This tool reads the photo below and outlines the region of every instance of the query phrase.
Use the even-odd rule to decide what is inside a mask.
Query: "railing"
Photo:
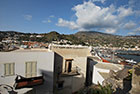
[[[64,72],[60,75],[63,76],[71,76],[80,75],[81,71],[81,69],[80,68],[76,66],[77,67],[72,67],[72,68],[71,72]]]
[[[44,81],[43,76],[32,77],[30,78],[25,78],[19,75],[18,74],[15,80],[15,84],[14,85],[15,89],[18,89],[28,87],[33,87],[34,86],[43,84]]]
[[[81,70],[80,68],[76,66],[77,67],[73,67],[71,72],[74,73],[80,74]]]

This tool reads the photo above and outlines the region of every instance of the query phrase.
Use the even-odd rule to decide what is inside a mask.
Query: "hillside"
[[[117,46],[117,44],[118,44],[118,40],[119,41],[123,38],[121,36],[113,35],[99,32],[93,31],[88,31],[90,32],[86,31],[85,32],[81,31],[83,32],[79,32],[74,35],[83,41],[93,45],[93,46],[106,45],[110,45],[111,47],[112,44],[116,46]],[[120,46],[122,45],[118,45],[118,47],[119,46]]]
[[[140,40],[140,36],[122,36],[109,34],[93,31],[83,31],[81,32],[77,32],[75,35],[76,37],[85,42],[87,42],[91,45],[96,46],[102,45],[103,46],[111,46],[120,47],[125,47],[123,46],[128,47],[137,46],[135,45],[140,46],[139,44]]]
[[[74,34],[67,35],[63,34],[59,34],[58,32],[54,31],[47,33],[38,34],[36,33],[25,33],[13,31],[0,31],[0,36],[1,40],[6,37],[15,37],[20,41],[24,40],[29,41],[34,41],[51,43],[53,41],[59,41],[63,39],[70,41],[71,41],[71,44],[78,44],[85,45],[100,46],[123,47],[131,47],[133,48],[135,46],[139,46],[140,48],[140,36],[123,36],[115,35],[104,33],[93,31],[81,31]],[[37,35],[41,35],[43,37],[36,37]]]

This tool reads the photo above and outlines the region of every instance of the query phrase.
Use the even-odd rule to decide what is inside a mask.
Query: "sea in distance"
[[[117,50],[119,51],[115,51],[119,53],[116,55],[126,59],[131,60],[133,60],[137,62],[138,64],[140,61],[140,51],[130,51],[132,50],[127,51]]]

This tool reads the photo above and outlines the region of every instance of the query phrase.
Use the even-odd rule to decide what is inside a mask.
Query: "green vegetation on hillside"
[[[79,45],[77,44],[85,45],[100,46],[115,47],[119,47],[134,48],[135,46],[140,47],[140,36],[122,36],[114,35],[103,33],[92,31],[85,31],[79,32],[75,34],[66,35],[64,34],[60,34],[55,31],[51,31],[53,32],[39,34],[35,33],[24,33],[12,31],[0,31],[0,42],[3,38],[8,37],[13,37],[11,38],[15,37],[20,41],[34,41],[48,43],[52,43],[50,42],[54,41],[67,40],[72,42],[68,44],[74,44]],[[37,35],[41,35],[41,37],[37,37]]]

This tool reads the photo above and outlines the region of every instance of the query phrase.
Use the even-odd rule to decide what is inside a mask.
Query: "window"
[[[28,79],[30,77],[34,77],[38,74],[36,73],[37,71],[37,62],[33,61],[29,62],[26,62],[26,68],[25,75]]]
[[[7,63],[5,64],[4,65],[4,69],[5,71],[4,75],[7,76],[11,76],[15,74],[15,64],[13,63]]]
[[[58,89],[62,89],[63,87],[64,81],[59,81],[57,82],[58,88]]]

